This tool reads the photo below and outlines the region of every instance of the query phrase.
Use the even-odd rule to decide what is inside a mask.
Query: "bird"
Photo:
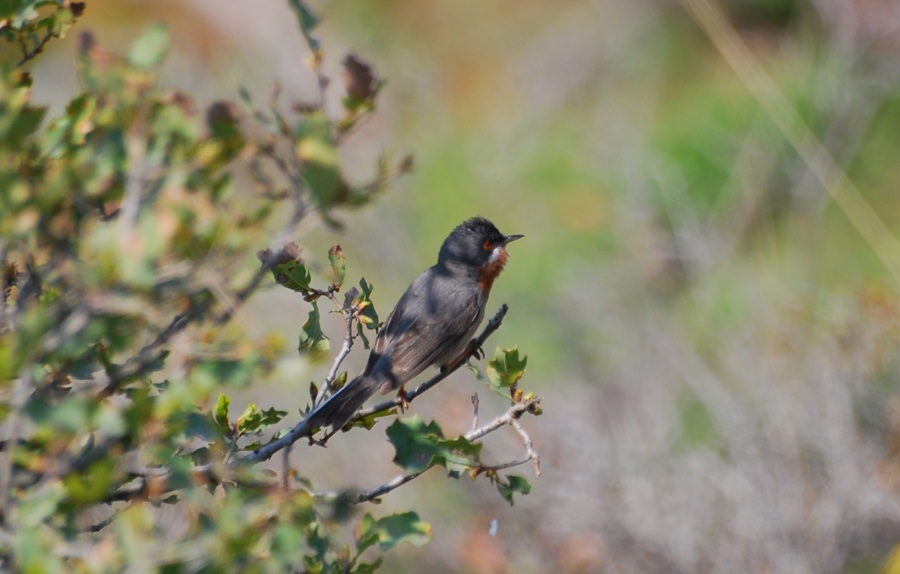
[[[477,215],[459,224],[442,243],[436,263],[418,275],[403,294],[378,333],[363,372],[337,391],[306,416],[311,427],[332,427],[333,433],[342,428],[365,402],[379,390],[385,394],[393,390],[404,396],[403,386],[430,366],[437,366],[444,370],[455,367],[457,363],[470,355],[472,338],[484,317],[486,304],[494,282],[506,265],[508,258],[507,245],[524,235],[503,235],[492,222]]]

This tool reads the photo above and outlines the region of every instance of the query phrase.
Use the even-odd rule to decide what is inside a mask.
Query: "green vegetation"
[[[22,50],[17,65],[0,65],[0,392],[2,435],[0,454],[0,569],[21,572],[373,572],[382,564],[380,554],[405,541],[419,546],[431,540],[431,527],[413,511],[356,513],[355,506],[375,501],[435,466],[446,467],[453,476],[486,477],[509,503],[530,489],[524,478],[506,473],[508,468],[538,459],[529,442],[525,460],[491,467],[480,460],[483,437],[503,427],[517,427],[523,413],[540,414],[539,398],[516,390],[525,365],[517,351],[498,351],[498,362],[516,366],[515,380],[505,382],[508,411],[464,436],[446,439],[439,425],[416,417],[399,419],[385,429],[404,475],[369,491],[327,492],[316,488],[316,479],[291,466],[290,446],[317,449],[333,438],[305,424],[299,416],[348,380],[341,364],[355,343],[360,353],[380,324],[366,279],[346,289],[353,268],[339,245],[317,257],[292,242],[302,222],[314,217],[337,229],[342,211],[367,205],[395,178],[411,170],[411,159],[380,158],[368,183],[354,185],[346,176],[337,150],[372,113],[381,83],[367,63],[352,54],[343,61],[345,97],[339,118],[324,113],[327,81],[321,66],[324,53],[316,36],[317,18],[301,0],[289,1],[312,55],[311,65],[322,89],[318,103],[303,105],[283,101],[277,90],[263,107],[244,94],[242,104],[219,98],[200,115],[191,94],[160,87],[158,78],[170,48],[168,28],[158,24],[145,29],[124,56],[107,51],[90,33],[82,34],[76,55],[81,88],[57,118],[30,101],[34,81],[20,66],[37,59],[47,42],[64,35],[84,12],[84,5],[66,0],[38,2],[5,2],[0,25],[8,45]],[[278,284],[309,306],[307,322],[297,326],[299,352],[309,360],[331,362],[330,374],[291,404],[268,405],[261,396],[238,414],[231,411],[233,391],[257,388],[296,353],[276,335],[248,333],[241,322],[245,302],[264,288]],[[397,412],[398,400],[371,408],[344,430],[380,432],[377,419]],[[337,353],[322,325],[326,313],[338,314],[346,327]],[[277,453],[282,465],[277,473],[261,464]],[[482,342],[500,326],[506,307],[482,336]],[[506,373],[489,377],[500,386]]]

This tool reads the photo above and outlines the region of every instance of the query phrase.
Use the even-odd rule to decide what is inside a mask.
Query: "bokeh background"
[[[315,2],[335,112],[341,99],[340,61],[351,50],[372,63],[385,84],[377,113],[341,151],[350,174],[364,179],[380,153],[414,154],[416,168],[375,204],[342,215],[343,232],[307,221],[297,239],[322,259],[333,242],[344,246],[350,276],[365,276],[376,288],[373,299],[384,317],[413,276],[434,261],[440,241],[454,225],[474,214],[488,216],[506,233],[524,233],[494,291],[490,311],[505,300],[512,311],[489,345],[518,346],[529,360],[524,386],[544,396],[544,416],[525,421],[543,461],[540,479],[522,466],[534,489],[510,508],[485,481],[449,481],[436,470],[386,497],[376,513],[413,508],[434,527],[434,541],[424,548],[402,547],[387,554],[385,571],[498,573],[509,572],[900,572],[900,399],[897,368],[900,192],[900,3],[893,0],[572,0],[564,3],[534,0],[369,0],[365,2]],[[162,83],[197,95],[197,108],[246,90],[264,102],[277,80],[287,101],[316,98],[315,79],[304,63],[309,56],[286,1],[92,0],[71,37],[54,44],[35,65],[35,99],[59,112],[76,87],[73,46],[79,29],[91,29],[103,47],[122,50],[149,22],[166,22],[174,43]],[[326,449],[295,447],[292,464],[325,488],[372,487],[395,475],[391,447],[379,430],[336,437]],[[483,418],[505,406],[463,370],[414,403],[414,410],[455,433],[471,425],[471,394],[479,391]],[[297,411],[311,380],[321,380],[326,367],[292,355],[272,381],[247,389],[240,399]],[[255,308],[282,311],[243,314],[247,330],[294,340],[307,311],[292,293],[272,291]],[[513,434],[491,439],[485,458],[500,461],[520,457],[521,441]],[[354,371],[365,359],[360,349],[349,361]]]

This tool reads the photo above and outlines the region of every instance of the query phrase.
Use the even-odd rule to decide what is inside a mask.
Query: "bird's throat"
[[[494,281],[501,273],[508,259],[508,255],[505,249],[501,249],[497,254],[498,255],[481,268],[481,273],[479,279],[479,287],[487,294],[489,294]]]

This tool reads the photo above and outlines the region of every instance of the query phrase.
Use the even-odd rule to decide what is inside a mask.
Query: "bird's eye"
[[[486,251],[491,251],[493,248],[493,244],[490,240],[486,240],[483,244],[483,249]]]

